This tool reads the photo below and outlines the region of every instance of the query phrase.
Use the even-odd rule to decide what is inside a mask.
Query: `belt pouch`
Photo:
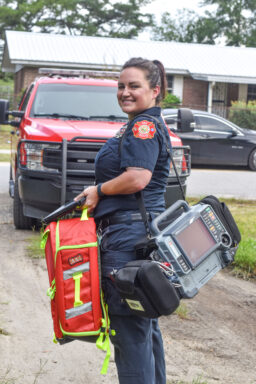
[[[137,260],[128,263],[115,274],[114,278],[117,290],[128,305],[131,312],[139,316],[150,318],[157,318],[163,315],[169,315],[177,309],[180,301],[177,293],[172,283],[164,274],[160,266],[155,262],[148,260]]]

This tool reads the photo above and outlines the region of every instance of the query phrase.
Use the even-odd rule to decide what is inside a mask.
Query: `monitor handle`
[[[185,212],[187,212],[191,209],[190,208],[187,202],[183,200],[178,200],[173,204],[166,210],[154,219],[151,224],[151,228],[155,235],[156,234],[160,233],[160,230],[158,226],[161,222],[162,221],[179,209],[182,208],[183,208]]]

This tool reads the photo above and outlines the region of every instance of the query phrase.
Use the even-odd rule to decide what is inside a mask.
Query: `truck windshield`
[[[118,104],[116,95],[117,91],[116,87],[91,85],[57,84],[39,84],[37,91],[30,113],[30,117],[69,118],[80,120],[83,119],[97,119],[97,118],[110,120],[127,119],[127,115],[123,113]]]

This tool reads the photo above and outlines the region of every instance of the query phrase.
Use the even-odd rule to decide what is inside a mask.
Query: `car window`
[[[30,96],[34,86],[34,84],[32,84],[29,88],[26,94],[24,95],[23,96],[20,103],[21,107],[21,111],[25,111],[26,108],[29,100],[30,98]]]
[[[203,116],[195,116],[196,123],[197,127],[197,129],[210,131],[231,132],[234,130],[229,125],[225,123],[220,120],[213,117]]]

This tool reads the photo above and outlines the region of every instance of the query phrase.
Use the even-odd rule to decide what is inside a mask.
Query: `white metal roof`
[[[171,42],[162,42],[100,37],[76,36],[10,31],[6,31],[6,41],[2,64],[2,70],[7,71],[14,70],[21,65],[40,66],[53,66],[78,68],[111,69],[118,70],[126,60],[132,57],[142,57],[161,60],[169,74],[189,74],[195,79],[239,83],[256,83],[256,48],[226,47],[214,45],[194,44]]]

